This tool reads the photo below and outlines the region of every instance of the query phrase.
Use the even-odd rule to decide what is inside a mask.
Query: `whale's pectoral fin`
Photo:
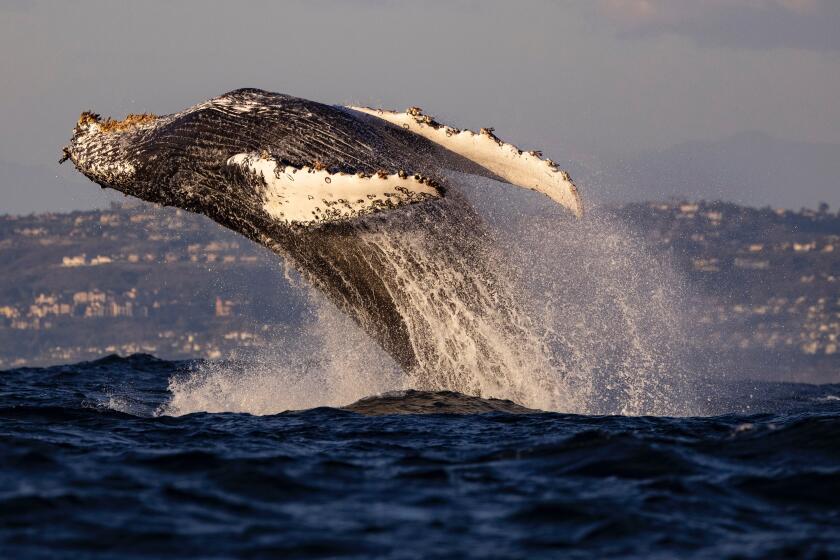
[[[336,172],[332,173],[317,163],[311,166],[295,167],[279,162],[265,154],[241,153],[228,159],[227,165],[237,166],[261,179],[258,186],[261,190],[263,209],[275,219],[288,225],[307,226],[348,221],[371,214],[444,196],[443,190],[431,180],[419,175],[412,175],[402,172],[397,173],[379,172],[371,175]]]
[[[456,154],[483,169],[487,173],[478,173],[524,188],[542,193],[580,217],[583,213],[583,204],[577,188],[567,173],[550,160],[541,158],[542,154],[536,151],[524,152],[513,145],[502,141],[493,134],[493,129],[483,129],[478,133],[468,130],[461,130],[440,124],[417,108],[411,108],[403,113],[362,107],[349,107],[349,109],[377,117],[425,138],[449,152]],[[463,171],[475,173],[475,167]]]

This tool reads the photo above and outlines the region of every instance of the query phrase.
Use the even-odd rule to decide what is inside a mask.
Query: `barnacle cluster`
[[[77,125],[81,126],[93,124],[97,124],[102,132],[117,132],[131,128],[141,124],[145,124],[153,122],[158,118],[156,115],[148,113],[134,114],[128,114],[123,120],[116,120],[109,117],[103,120],[99,114],[90,111],[86,111],[80,114]]]

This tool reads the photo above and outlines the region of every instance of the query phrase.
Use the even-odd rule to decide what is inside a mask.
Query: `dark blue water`
[[[557,558],[840,558],[840,385],[747,384],[718,387],[710,393],[718,416],[688,418],[593,416],[499,411],[482,414],[369,415],[327,408],[265,416],[199,413],[180,417],[153,416],[156,408],[168,398],[167,380],[189,365],[136,356],[58,367],[0,372],[0,558],[202,557],[207,558]],[[408,394],[367,401],[361,409],[373,414],[409,410],[475,411],[477,403],[453,394]],[[129,414],[107,407],[117,399]]]

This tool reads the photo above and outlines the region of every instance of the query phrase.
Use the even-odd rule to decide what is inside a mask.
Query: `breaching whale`
[[[464,363],[456,354],[469,354],[475,362],[492,368],[500,351],[498,337],[479,325],[486,308],[505,309],[507,295],[501,287],[492,257],[486,253],[486,228],[458,188],[458,176],[448,170],[488,177],[543,193],[579,217],[584,212],[579,194],[568,174],[536,151],[526,152],[498,139],[489,127],[477,133],[442,125],[416,107],[401,113],[361,107],[332,106],[287,95],[241,88],[171,115],[130,115],[123,120],[103,119],[91,112],[82,113],[61,161],[70,159],[79,171],[98,184],[147,201],[200,213],[281,255],[339,308],[348,314],[407,371],[434,370],[438,379],[457,376]],[[521,328],[513,316],[504,330]]]

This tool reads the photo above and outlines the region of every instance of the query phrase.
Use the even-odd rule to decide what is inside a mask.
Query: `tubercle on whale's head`
[[[91,111],[83,111],[80,116],[77,122],[77,127],[90,127],[94,125],[98,126],[102,131],[107,132],[121,131],[145,124],[154,123],[159,117],[150,113],[129,114],[123,119],[119,120],[108,117],[103,120],[100,115]]]
[[[136,164],[133,160],[131,147],[137,132],[154,127],[159,117],[149,114],[130,114],[120,121],[110,118],[102,119],[98,114],[91,111],[81,112],[69,144],[62,148],[62,155],[59,164],[70,159],[79,171],[104,188],[112,188],[128,194],[133,194],[130,189],[136,174]]]

